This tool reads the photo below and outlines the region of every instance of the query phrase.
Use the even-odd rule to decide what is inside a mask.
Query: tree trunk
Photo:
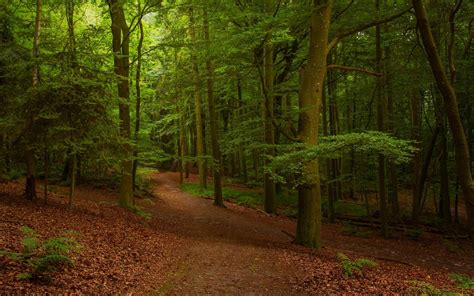
[[[42,19],[43,1],[41,0],[36,0],[36,14],[34,35],[33,46],[33,56],[34,62],[32,72],[32,85],[34,90],[34,94],[37,94],[36,88],[38,87],[39,83],[39,67],[38,60],[39,56],[40,40]],[[27,175],[26,182],[25,195],[26,199],[31,200],[36,197],[36,160],[34,154],[34,148],[30,148],[29,144],[25,151],[25,155],[27,170]],[[30,130],[33,129],[34,121],[30,116],[29,120]]]
[[[381,230],[384,237],[388,237],[388,223],[387,200],[385,168],[386,164],[385,157],[379,154],[378,161],[378,176],[379,198],[380,206],[381,226]],[[377,127],[379,131],[384,132],[385,130],[385,109],[386,107],[385,96],[383,92],[384,84],[383,78],[378,77],[376,82],[377,106]],[[376,25],[376,71],[380,73],[383,71],[382,59],[381,34],[381,25]],[[376,7],[377,15],[379,12],[380,0],[376,0]]]
[[[140,17],[138,24],[139,28],[139,39],[137,47],[137,61],[135,82],[136,94],[135,118],[134,141],[135,146],[133,152],[133,167],[132,174],[133,190],[136,191],[136,177],[138,165],[138,146],[139,134],[141,122],[141,77],[142,55],[142,50],[144,38],[144,32],[142,20]],[[138,0],[138,13],[141,13],[141,2],[142,1]]]
[[[420,95],[418,89],[414,88],[411,95],[411,109],[412,135],[412,139],[415,143],[417,150],[414,154],[413,161],[413,192],[412,215],[412,220],[414,224],[418,223],[420,214],[422,197],[423,195],[421,181],[420,182],[422,163],[422,146],[421,129],[422,121],[421,112],[422,104]]]
[[[214,188],[214,205],[223,207],[224,203],[222,194],[221,173],[220,153],[219,144],[219,134],[217,114],[215,109],[214,86],[214,68],[211,55],[210,45],[209,26],[207,10],[204,7],[204,38],[206,42],[207,56],[206,64],[207,70],[207,86],[208,102],[209,120],[212,155],[212,161],[211,166],[213,174]]]
[[[267,34],[263,50],[263,59],[264,77],[263,81],[264,83],[263,87],[264,101],[264,132],[265,144],[272,146],[274,145],[274,127],[272,122],[274,110],[273,79],[273,47],[271,30]],[[269,173],[264,172],[264,193],[265,197],[264,208],[267,213],[276,213],[276,191],[275,184]],[[272,0],[265,0],[265,10],[267,14],[272,14]],[[274,147],[265,148],[265,154],[269,156],[274,156],[275,151]],[[264,162],[264,168],[271,162],[266,156]]]
[[[241,164],[241,177],[244,183],[248,182],[247,162],[246,160],[245,149],[243,144],[239,144],[239,149]],[[243,122],[243,109],[242,92],[241,83],[241,79],[240,76],[237,80],[237,89],[238,99],[239,109],[238,114],[239,118],[239,122]]]
[[[315,0],[311,19],[310,38],[310,43],[307,63],[300,69],[300,80],[299,103],[300,110],[299,127],[299,137],[302,143],[310,145],[317,145],[322,98],[324,87],[324,81],[327,69],[326,64],[328,45],[328,35],[330,26],[331,12],[331,1],[327,0]],[[305,184],[298,188],[298,216],[296,238],[296,243],[306,246],[317,249],[321,248],[321,200],[319,167],[318,158],[305,165],[304,172]]]
[[[193,8],[190,8],[189,12],[190,22],[189,32],[191,40],[192,46],[191,52],[192,58],[192,65],[194,77],[194,101],[195,107],[196,129],[196,154],[199,174],[200,186],[204,188],[206,185],[206,177],[204,155],[204,136],[202,114],[202,104],[201,83],[200,79],[198,59],[197,54],[197,41],[196,37],[195,28]]]
[[[119,0],[108,0],[112,24],[112,30],[115,74],[118,80],[118,96],[121,101],[119,105],[120,134],[124,142],[122,145],[122,159],[121,164],[122,172],[120,190],[119,204],[123,207],[129,207],[132,205],[133,193],[133,182],[132,175],[133,171],[132,148],[129,142],[131,138],[131,125],[129,105],[129,40],[129,29],[127,25],[123,9],[123,2]]]
[[[468,219],[468,227],[470,231],[474,231],[474,184],[472,178],[470,167],[470,160],[469,149],[460,116],[455,92],[445,72],[433,38],[427,14],[424,6],[422,0],[413,0],[413,4],[417,20],[418,26],[431,68],[439,89],[444,101],[445,109],[453,139],[455,149],[456,171],[462,188]]]

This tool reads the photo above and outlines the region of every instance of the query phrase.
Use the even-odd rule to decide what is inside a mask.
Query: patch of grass
[[[131,211],[140,217],[141,217],[148,221],[152,219],[153,215],[151,213],[147,212],[141,207],[137,205],[134,205],[136,206],[130,208]]]
[[[349,223],[344,223],[342,229],[341,228],[342,233],[348,235],[352,236],[365,238],[369,237],[372,233],[372,231],[368,230],[364,230]]]
[[[365,206],[351,201],[342,200],[338,200],[334,202],[334,210],[336,214],[350,216],[365,217],[367,216],[367,212]],[[328,200],[325,197],[322,201],[322,211],[324,212],[328,212],[329,210]]]
[[[361,275],[362,273],[362,269],[365,267],[374,267],[378,265],[377,263],[373,261],[366,258],[361,258],[356,260],[352,260],[342,253],[338,253],[337,258],[341,261],[343,274],[346,276],[350,277],[354,275],[354,274],[358,274]]]
[[[453,253],[457,253],[461,251],[462,248],[461,247],[459,244],[453,241],[447,239],[443,239],[443,245],[445,245],[448,250]]]
[[[451,277],[456,284],[458,288],[474,290],[474,278],[469,277],[459,274],[453,273],[452,272]]]
[[[422,230],[417,228],[418,229],[411,229],[406,232],[407,237],[408,237],[413,240],[419,240],[421,237],[423,233],[423,231]]]
[[[241,205],[249,207],[254,208],[263,203],[263,199],[260,193],[252,192],[243,192],[232,188],[228,188],[224,187],[222,191],[224,199],[235,203]],[[191,194],[195,196],[204,197],[213,197],[213,190],[210,188],[202,188],[197,184],[190,183],[186,183],[180,186],[182,190]]]

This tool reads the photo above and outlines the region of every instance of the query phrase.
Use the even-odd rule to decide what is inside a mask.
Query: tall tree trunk
[[[380,205],[381,227],[382,234],[386,237],[388,236],[388,221],[387,200],[385,168],[386,164],[385,157],[382,155],[378,155],[378,177],[379,197]],[[383,78],[378,77],[376,82],[377,106],[377,127],[379,131],[384,132],[385,130],[385,111],[386,105],[384,91],[383,93],[384,83]],[[376,26],[376,71],[380,73],[383,69],[381,38],[381,26],[380,24]],[[380,4],[380,0],[376,0],[376,11],[379,15]]]
[[[422,163],[422,141],[421,134],[422,116],[421,118],[422,109],[421,111],[422,106],[421,97],[419,92],[417,88],[413,88],[411,96],[411,106],[412,136],[412,140],[415,141],[416,148],[419,149],[414,153],[413,164],[413,192],[412,215],[412,220],[414,224],[418,224],[420,213],[421,207],[421,203],[423,192],[420,179],[421,175]]]
[[[207,55],[206,63],[207,71],[207,86],[208,102],[209,120],[212,155],[212,160],[211,167],[213,172],[214,190],[214,205],[223,207],[224,203],[222,194],[221,173],[220,153],[219,144],[219,134],[217,114],[215,109],[214,86],[214,67],[211,55],[209,29],[209,25],[207,8],[204,8],[204,38],[206,43]]]
[[[445,109],[453,139],[455,150],[456,170],[462,188],[468,219],[468,228],[474,232],[474,185],[471,174],[469,149],[460,116],[455,92],[445,72],[433,38],[426,10],[423,4],[422,0],[413,0],[413,4],[417,20],[418,26],[431,68],[439,89],[444,101]]]
[[[195,25],[193,8],[191,8],[189,12],[190,19],[189,32],[192,44],[191,54],[192,56],[192,65],[194,77],[194,102],[195,106],[196,128],[196,154],[199,174],[200,186],[204,188],[206,185],[206,177],[204,155],[204,136],[202,114],[202,104],[201,83],[199,70],[199,66],[197,54],[197,42],[195,30]]]
[[[328,35],[330,26],[331,12],[331,1],[327,0],[315,0],[313,10],[311,17],[310,39],[310,43],[307,63],[300,69],[300,80],[299,103],[300,110],[299,127],[299,137],[302,143],[310,145],[317,145],[322,98],[324,87],[324,81],[327,69],[326,63],[328,48]],[[313,248],[319,249],[321,246],[321,197],[320,186],[319,163],[317,159],[306,164],[304,170],[305,184],[298,187],[298,216],[296,238],[297,243]]]
[[[247,183],[248,181],[247,163],[246,158],[244,145],[241,143],[239,146],[240,155],[242,172],[241,177],[244,183]],[[244,113],[243,111],[242,90],[241,83],[241,79],[239,76],[237,79],[237,89],[238,99],[239,109],[238,114],[239,118],[239,122],[242,122]]]
[[[264,132],[265,144],[272,146],[275,144],[273,120],[274,106],[273,81],[273,53],[272,34],[270,30],[267,34],[263,50],[263,61],[264,77],[263,81],[264,107]],[[265,199],[264,206],[266,213],[276,213],[276,190],[275,183],[268,172],[264,172],[264,193]],[[273,4],[273,0],[265,0],[265,11],[268,15],[272,15]],[[272,157],[275,153],[274,147],[265,148],[265,154]],[[271,163],[267,156],[264,160],[264,167]]]
[[[34,94],[37,95],[37,88],[39,84],[39,64],[38,62],[40,45],[41,27],[42,22],[43,2],[42,0],[36,0],[36,14],[34,36],[33,45],[33,49],[32,53],[34,61],[32,72],[32,83]],[[31,200],[36,197],[36,161],[34,153],[34,148],[31,148],[29,144],[25,151],[25,158],[26,160],[27,172],[25,194],[26,199]],[[30,130],[33,129],[34,121],[30,115],[29,122]]]
[[[137,62],[135,80],[136,95],[135,118],[134,138],[134,142],[135,146],[133,152],[133,168],[132,172],[133,188],[134,192],[136,189],[136,177],[138,165],[138,146],[139,134],[141,122],[141,78],[142,56],[142,50],[144,38],[144,32],[142,20],[141,16],[138,22],[139,32],[139,38],[137,48]],[[141,0],[138,0],[138,13],[141,13]]]
[[[112,30],[115,74],[118,80],[118,96],[121,101],[119,105],[120,134],[124,142],[122,145],[122,157],[121,164],[122,174],[121,179],[119,204],[123,207],[129,207],[132,205],[133,193],[133,184],[132,173],[133,169],[132,148],[129,142],[131,138],[131,126],[129,102],[129,29],[127,25],[123,8],[123,2],[119,0],[108,0],[112,24]]]
[[[326,189],[328,201],[328,218],[330,223],[335,223],[335,216],[334,201],[335,199],[334,184],[331,179],[332,178],[331,169],[332,162],[331,159],[325,159],[326,182]],[[327,109],[328,109],[326,92],[324,92],[322,98],[322,109],[323,131],[323,136],[327,137],[329,135],[328,130]],[[328,77],[327,80],[331,78]],[[328,88],[329,90],[329,85]]]
[[[387,99],[387,112],[389,117],[387,126],[388,130],[388,133],[392,133],[396,134],[395,125],[396,117],[395,119],[394,96],[392,82],[392,74],[393,76],[392,68],[391,53],[390,46],[384,46],[385,58],[385,84]],[[400,210],[398,198],[398,176],[397,165],[389,160],[388,167],[390,190],[389,195],[392,208],[392,215],[398,218]],[[384,32],[388,34],[388,26],[386,23],[384,26]]]

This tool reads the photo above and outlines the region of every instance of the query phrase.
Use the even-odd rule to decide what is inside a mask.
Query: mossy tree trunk
[[[315,0],[311,18],[310,37],[310,43],[307,63],[300,69],[300,80],[299,103],[300,110],[299,127],[299,137],[302,143],[313,145],[318,145],[318,138],[321,106],[324,87],[324,81],[327,69],[326,63],[328,48],[328,35],[330,26],[331,10],[331,5],[329,0]],[[319,249],[321,245],[321,196],[320,187],[319,164],[317,159],[306,164],[304,170],[305,184],[298,188],[298,217],[296,239],[297,243],[309,247]]]

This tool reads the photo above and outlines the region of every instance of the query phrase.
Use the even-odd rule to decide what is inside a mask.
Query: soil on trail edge
[[[156,187],[154,192],[159,198],[153,214],[155,218],[152,222],[156,227],[179,235],[183,240],[181,247],[175,250],[177,262],[173,270],[168,273],[166,282],[161,285],[155,292],[159,294],[185,295],[207,294],[260,295],[264,294],[281,295],[289,295],[297,293],[293,288],[296,277],[296,270],[287,260],[279,260],[283,249],[291,242],[291,238],[274,225],[271,221],[263,221],[260,213],[227,203],[225,208],[220,208],[212,205],[212,200],[198,198],[179,190],[178,175],[171,173],[153,174],[153,180]]]
[[[442,236],[426,234],[422,241],[413,241],[401,238],[386,240],[375,234],[369,239],[342,235],[340,225],[325,224],[323,231],[324,248],[317,252],[291,243],[297,226],[294,220],[279,216],[270,216],[262,212],[228,203],[224,209],[212,205],[212,200],[195,197],[180,190],[178,173],[157,173],[152,175],[158,202],[149,210],[153,213],[152,227],[177,239],[176,248],[169,252],[173,258],[164,281],[159,283],[152,294],[183,295],[295,295],[374,293],[380,294],[389,293],[415,294],[421,291],[413,288],[414,283],[428,284],[440,291],[458,291],[449,274],[454,272],[472,276],[474,263],[473,244],[467,240],[463,243],[465,247],[456,252],[450,252],[446,247]],[[337,252],[343,252],[353,259],[362,257],[375,258],[378,265],[352,277],[344,276],[337,256]]]

